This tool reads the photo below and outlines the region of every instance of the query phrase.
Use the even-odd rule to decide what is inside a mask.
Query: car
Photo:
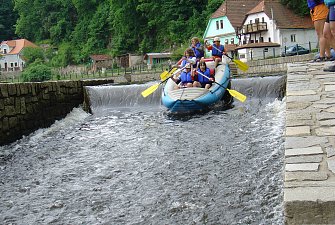
[[[296,45],[292,46],[286,47],[286,53],[284,49],[281,53],[281,56],[286,56],[301,55],[310,53],[310,50],[303,47],[299,45]],[[298,52],[297,50],[298,48]]]

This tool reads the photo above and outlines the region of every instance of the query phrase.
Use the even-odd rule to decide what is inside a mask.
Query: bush
[[[44,64],[41,64],[40,62],[36,62],[31,64],[23,71],[22,76],[24,82],[37,82],[49,80],[52,78],[52,72],[50,67]]]

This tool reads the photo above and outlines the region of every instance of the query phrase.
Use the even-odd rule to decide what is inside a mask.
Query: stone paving
[[[286,129],[285,152],[285,163],[284,196],[285,218],[286,224],[335,224],[335,112],[335,72],[323,72],[324,67],[331,65],[331,61],[326,63],[293,63],[288,65],[286,98]]]

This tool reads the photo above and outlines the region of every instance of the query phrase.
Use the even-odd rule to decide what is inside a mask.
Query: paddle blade
[[[160,84],[161,83],[156,83],[158,84],[153,85],[142,92],[141,94],[144,98],[150,95],[155,91],[156,91]]]
[[[243,102],[245,101],[247,97],[244,95],[235,90],[227,89],[231,96],[232,96],[242,102]]]
[[[245,71],[247,71],[249,67],[247,64],[239,60],[235,59],[233,59],[233,61],[237,66],[240,70]]]
[[[169,71],[164,71],[160,76],[160,77],[162,81],[168,78],[172,75],[173,75],[173,74],[177,69],[178,68],[173,68]]]
[[[162,80],[166,79],[166,77],[167,77],[169,72],[167,71],[165,71],[161,73],[160,76],[161,81]]]

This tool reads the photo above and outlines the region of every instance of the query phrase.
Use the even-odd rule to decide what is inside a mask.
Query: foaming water
[[[159,104],[153,104],[149,107],[126,106],[118,107],[111,105],[97,107],[97,113],[89,115],[80,109],[76,109],[63,120],[46,129],[42,129],[10,145],[0,147],[0,151],[4,152],[0,158],[0,175],[1,179],[0,194],[0,224],[7,224],[244,224],[283,224],[283,180],[282,176],[284,143],[282,136],[285,123],[285,102],[274,98],[258,98],[248,96],[248,100],[243,104],[235,101],[233,109],[223,110],[219,107],[209,112],[179,118],[166,112]]]

